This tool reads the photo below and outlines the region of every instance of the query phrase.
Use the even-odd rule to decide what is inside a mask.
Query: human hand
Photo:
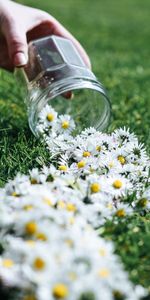
[[[88,56],[83,48],[79,42],[52,16],[45,12],[41,10],[29,7],[13,2],[9,0],[0,0],[0,67],[12,71],[15,66],[21,66],[26,64],[28,60],[28,48],[27,43],[31,40],[39,38],[45,36],[54,34],[60,36],[70,39],[74,43],[84,61],[89,68],[91,67],[90,61]]]

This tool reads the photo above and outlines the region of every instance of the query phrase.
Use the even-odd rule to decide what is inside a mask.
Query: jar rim
[[[105,103],[103,114],[101,119],[99,123],[98,130],[104,131],[107,127],[108,126],[111,114],[111,104],[106,92],[106,91],[100,82],[95,79],[96,80],[86,77],[71,77],[66,79],[62,79],[48,86],[40,93],[36,99],[37,100],[31,101],[30,109],[29,107],[28,111],[29,123],[30,128],[36,137],[38,135],[36,131],[36,125],[38,117],[38,112],[39,106],[40,104],[40,112],[48,102],[53,99],[66,92],[76,90],[85,89],[89,89],[100,93],[103,97],[104,105]]]

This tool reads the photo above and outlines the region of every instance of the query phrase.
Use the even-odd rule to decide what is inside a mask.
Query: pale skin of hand
[[[74,38],[72,34],[67,31],[54,17],[47,13],[41,10],[29,7],[7,0],[0,0],[0,67],[13,72],[14,67],[18,66],[22,66],[26,64],[28,60],[28,45],[27,43],[31,40],[39,38],[45,36],[54,34],[60,36],[70,39],[73,42],[87,66],[87,67],[91,68],[91,64],[88,56],[84,49],[78,41]]]

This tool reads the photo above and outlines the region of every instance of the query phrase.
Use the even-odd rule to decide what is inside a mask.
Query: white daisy
[[[75,123],[73,119],[68,115],[60,115],[58,118],[57,123],[55,125],[54,129],[58,135],[59,134],[70,135],[71,133],[75,128]]]
[[[47,104],[42,110],[39,114],[39,122],[40,124],[44,124],[45,126],[45,128],[53,127],[53,126],[57,120],[57,113],[51,106]]]
[[[105,178],[105,184],[104,182],[105,187],[105,189],[104,187],[106,193],[109,193],[116,198],[117,197],[118,197],[133,193],[132,192],[132,185],[130,181],[124,177],[119,175],[111,175],[113,176],[108,176],[108,178]]]
[[[121,146],[126,145],[131,142],[137,142],[137,137],[133,134],[135,133],[131,133],[129,129],[130,128],[123,127],[125,128],[120,128],[115,130],[112,134],[113,139],[117,141],[115,142],[118,142],[118,145]]]

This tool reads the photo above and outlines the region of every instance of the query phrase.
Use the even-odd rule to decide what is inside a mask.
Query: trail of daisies
[[[109,218],[115,222],[142,209],[149,211],[150,207],[150,191],[148,177],[150,162],[143,145],[139,143],[137,137],[126,129],[119,129],[110,134],[101,133],[92,128],[86,129],[74,137],[75,124],[69,115],[58,115],[51,106],[47,105],[40,114],[37,129],[38,134],[42,137],[50,156],[51,165],[43,166],[40,170],[36,169],[31,170],[28,175],[18,174],[13,180],[9,181],[1,192],[0,213],[0,226],[1,230],[0,239],[1,248],[0,265],[0,279],[4,292],[11,291],[11,296],[15,292],[15,299],[32,300],[54,300],[58,299],[73,300],[115,300],[119,299],[130,300],[142,299],[148,292],[142,287],[133,285],[128,279],[128,275],[119,259],[114,252],[114,245],[98,235],[98,230]]]

